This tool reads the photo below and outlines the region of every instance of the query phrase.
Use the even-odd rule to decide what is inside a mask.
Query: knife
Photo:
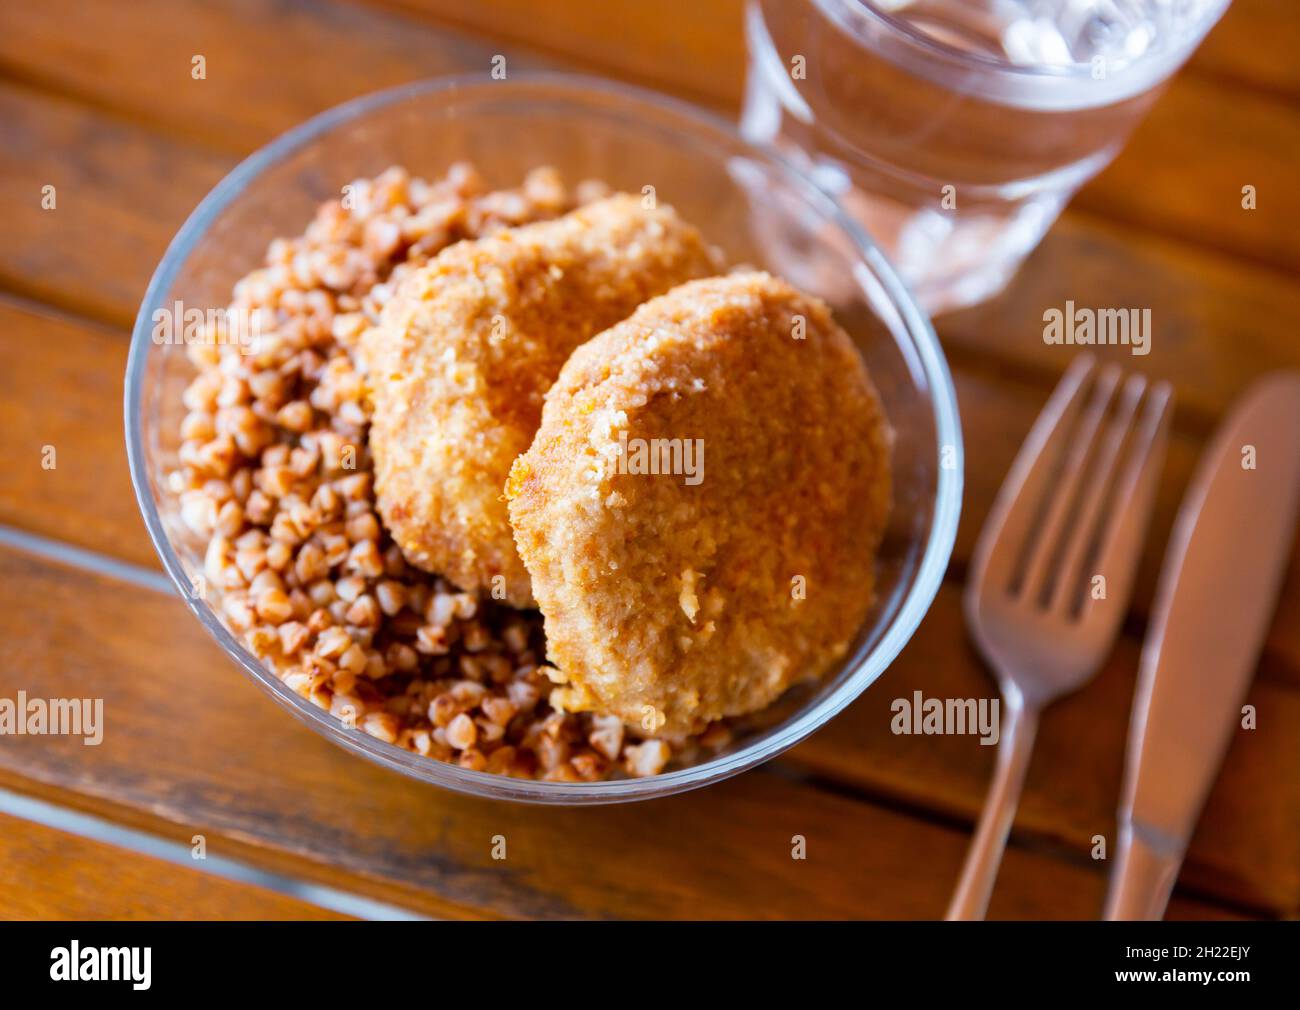
[[[1117,856],[1105,909],[1106,919],[1161,919],[1193,830],[1235,732],[1242,732],[1243,706],[1290,557],[1300,501],[1300,372],[1285,372],[1262,378],[1235,404],[1202,457],[1178,513],[1158,585],[1152,620],[1143,650],[1133,708],[1118,824]]]

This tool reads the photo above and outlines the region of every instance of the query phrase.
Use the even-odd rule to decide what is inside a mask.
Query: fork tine
[[[1032,600],[1047,595],[1068,517],[1077,497],[1093,445],[1121,375],[1120,369],[1114,363],[1106,365],[1099,373],[1089,402],[1078,429],[1068,433],[1069,439],[1064,449],[1065,461],[1061,476],[1050,490],[1044,521],[1033,535],[1032,547],[1013,592],[1022,593]]]
[[[1035,422],[999,491],[976,546],[966,592],[968,613],[977,608],[982,585],[987,581],[1002,590],[1010,586],[1022,552],[1018,546],[1025,544],[1038,516],[1037,502],[1042,501],[1052,476],[1052,464],[1058,454],[1050,451],[1056,444],[1053,436],[1059,431],[1068,430],[1077,414],[1086,382],[1094,367],[1095,359],[1091,354],[1081,354],[1072,362]],[[1013,549],[997,549],[1002,544],[1011,545]]]
[[[1138,407],[1147,384],[1145,377],[1133,373],[1126,380],[1115,415],[1109,423],[1106,435],[1091,470],[1086,494],[1062,554],[1048,608],[1054,610],[1072,601],[1079,590],[1088,549],[1094,546],[1103,504],[1113,484],[1114,471],[1122,449],[1131,431]]]
[[[1115,493],[1097,539],[1098,547],[1091,563],[1092,571],[1106,577],[1108,607],[1103,610],[1089,592],[1083,594],[1079,615],[1081,621],[1095,620],[1104,613],[1110,622],[1117,624],[1127,606],[1137,568],[1136,559],[1149,522],[1164,458],[1171,418],[1172,388],[1163,380],[1153,386],[1146,402],[1138,433],[1116,485]]]

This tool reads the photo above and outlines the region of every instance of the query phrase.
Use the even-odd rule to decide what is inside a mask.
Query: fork
[[[1071,364],[1031,430],[999,492],[976,546],[964,600],[969,631],[997,677],[1004,711],[994,778],[946,918],[953,921],[984,918],[1024,782],[1043,707],[1089,682],[1113,646],[1130,599],[1138,558],[1151,512],[1168,434],[1172,390],[1166,382],[1149,383],[1139,374],[1123,377],[1118,365],[1097,366],[1093,355],[1082,355]]]

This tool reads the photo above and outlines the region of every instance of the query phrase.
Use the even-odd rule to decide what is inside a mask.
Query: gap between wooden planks
[[[700,792],[648,803],[592,810],[550,809],[495,803],[439,791],[358,760],[295,722],[234,671],[210,675],[225,660],[174,599],[0,548],[0,628],[6,670],[22,670],[29,689],[57,697],[103,696],[106,728],[103,744],[91,749],[70,737],[14,737],[0,745],[0,784],[184,839],[192,829],[207,834],[210,853],[255,861],[435,915],[583,917],[932,917],[941,914],[967,843],[967,834],[865,803],[850,801],[760,770]],[[1069,861],[1012,847],[992,906],[994,917],[1093,917],[1097,912],[1106,878],[1088,859]],[[1180,896],[1170,915],[1219,917],[1224,910]],[[792,838],[806,838],[808,859],[791,859]],[[490,856],[496,834],[507,837],[507,859]]]

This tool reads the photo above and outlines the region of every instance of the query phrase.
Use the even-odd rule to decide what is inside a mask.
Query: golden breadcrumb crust
[[[575,350],[551,389],[533,445],[513,466],[506,490],[516,541],[545,620],[549,656],[565,685],[551,699],[571,711],[608,711],[648,732],[690,733],[719,718],[758,711],[797,681],[822,677],[851,646],[872,601],[874,559],[889,509],[891,433],[861,356],[823,303],[764,273],[745,273],[684,283]],[[703,440],[702,475],[628,472],[635,451],[659,440]],[[692,457],[678,453],[682,470]]]
[[[489,237],[453,245],[401,283],[376,326],[362,340],[374,413],[369,438],[375,464],[377,503],[383,519],[410,564],[443,575],[465,590],[482,590],[520,607],[534,603],[529,577],[515,550],[501,491],[512,461],[529,446],[539,422],[543,397],[573,349],[599,331],[628,316],[637,305],[683,281],[717,272],[715,256],[698,232],[667,207],[645,208],[640,198],[620,194],[588,205],[557,219],[498,232]]]

